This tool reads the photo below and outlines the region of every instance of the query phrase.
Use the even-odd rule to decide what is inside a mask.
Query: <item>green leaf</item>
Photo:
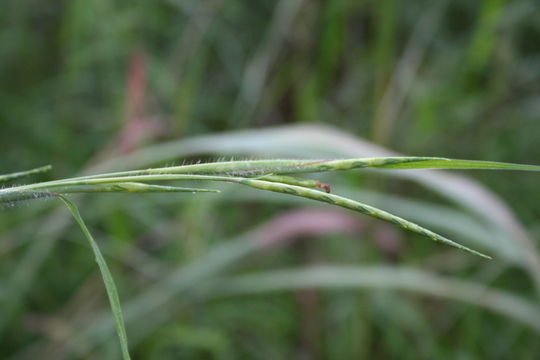
[[[479,169],[502,170],[535,171],[540,171],[540,166],[534,165],[499,162],[488,161],[468,160],[454,159],[434,157],[386,157],[384,158],[375,158],[370,161],[370,165],[367,167],[394,169]]]
[[[66,205],[75,219],[90,244],[93,251],[101,273],[114,317],[123,357],[124,360],[130,360],[126,331],[122,313],[120,301],[117,289],[112,276],[104,258],[97,244],[90,233],[81,216],[77,207],[73,203],[61,195],[60,198]]]

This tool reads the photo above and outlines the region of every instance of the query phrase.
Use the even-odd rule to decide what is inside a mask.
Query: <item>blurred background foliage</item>
[[[540,5],[534,0],[431,1],[365,0],[179,0],[157,1],[72,0],[66,1],[4,0],[0,3],[0,140],[2,147],[0,174],[52,163],[55,171],[39,179],[67,177],[79,173],[240,157],[341,157],[387,155],[390,150],[409,155],[440,156],[540,164]],[[536,359],[540,357],[540,255],[536,249],[540,236],[538,174],[483,171],[464,174],[437,172],[355,172],[320,177],[337,192],[384,208],[493,255],[490,262],[424,240],[374,220],[303,201],[224,186],[222,195],[96,195],[78,199],[83,214],[107,256],[124,304],[134,359],[356,359],[367,358]],[[88,247],[65,211],[53,202],[37,202],[0,210],[0,357],[7,359],[116,359],[120,355],[98,270]]]

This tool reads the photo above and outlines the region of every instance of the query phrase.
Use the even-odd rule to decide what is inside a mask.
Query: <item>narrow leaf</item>
[[[479,169],[502,170],[535,171],[540,171],[540,166],[534,165],[487,161],[467,160],[443,158],[425,157],[388,157],[386,158],[375,158],[370,161],[370,165],[368,167],[393,169]]]
[[[87,239],[93,251],[101,273],[105,286],[111,307],[114,316],[122,353],[124,360],[130,360],[128,348],[127,336],[120,303],[118,292],[111,273],[101,252],[97,244],[90,233],[81,216],[77,207],[73,203],[61,195],[60,199],[65,203]]]

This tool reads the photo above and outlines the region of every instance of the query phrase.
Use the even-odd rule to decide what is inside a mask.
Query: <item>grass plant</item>
[[[540,164],[538,91],[540,82],[540,9],[536,0],[501,1],[435,0],[387,1],[323,0],[235,1],[205,0],[117,2],[104,0],[39,1],[4,0],[0,6],[0,112],[2,155],[0,174],[53,162],[55,173],[12,174],[0,178],[0,187],[6,190],[0,210],[0,358],[10,360],[116,360],[122,356],[100,273],[87,244],[59,196],[76,203],[109,265],[119,289],[132,357],[148,360],[200,359],[329,359],[540,358],[538,319],[540,292],[540,195],[536,173],[421,171],[364,168],[359,171],[327,171],[307,177],[300,172],[264,173],[275,165],[263,162],[230,172],[203,173],[207,164],[183,168],[186,173],[146,174],[216,176],[249,180],[256,186],[289,188],[322,199],[330,187],[332,201],[361,201],[493,257],[491,261],[429,241],[389,223],[304,197],[256,189],[234,181],[126,179],[113,183],[74,184],[23,190],[24,182],[99,175],[137,169],[226,159],[349,159],[423,154]],[[259,244],[269,235],[279,236],[284,223],[297,231],[270,247]],[[330,230],[320,228],[331,220],[355,226]],[[295,210],[311,214],[298,221]],[[199,188],[219,190],[220,194],[199,192]]]
[[[163,181],[206,181],[236,183],[260,190],[296,196],[330,204],[348,209],[380,219],[431,239],[487,259],[491,257],[449,239],[412,222],[375,207],[341,196],[330,194],[331,187],[316,180],[289,176],[293,174],[317,173],[369,168],[394,169],[474,169],[540,171],[540,166],[486,161],[460,160],[436,157],[383,157],[328,160],[253,160],[204,163],[139,170],[115,172],[42,182],[0,189],[0,203],[14,203],[20,201],[44,197],[59,198],[67,206],[90,244],[99,267],[110,303],[124,360],[130,359],[126,331],[117,289],[110,271],[100,250],[73,202],[66,198],[67,194],[82,193],[148,193],[171,192],[219,192],[218,190],[158,185],[152,183]],[[50,165],[36,169],[0,176],[0,180],[7,181],[50,170]],[[263,276],[263,283],[272,288],[273,279],[271,274]],[[301,286],[309,286],[309,283],[301,282]],[[320,278],[309,275],[303,278]],[[352,277],[348,275],[340,278]]]

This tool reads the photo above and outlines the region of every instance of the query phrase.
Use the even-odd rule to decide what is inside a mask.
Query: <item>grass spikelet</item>
[[[331,204],[365,214],[397,225],[404,229],[421,235],[429,238],[433,240],[468,252],[486,259],[491,259],[491,257],[477,251],[464,246],[420,226],[416,224],[377,208],[343,197],[337,195],[321,193],[322,192],[298,186],[251,179],[245,179],[238,182],[253,188],[297,196]]]

